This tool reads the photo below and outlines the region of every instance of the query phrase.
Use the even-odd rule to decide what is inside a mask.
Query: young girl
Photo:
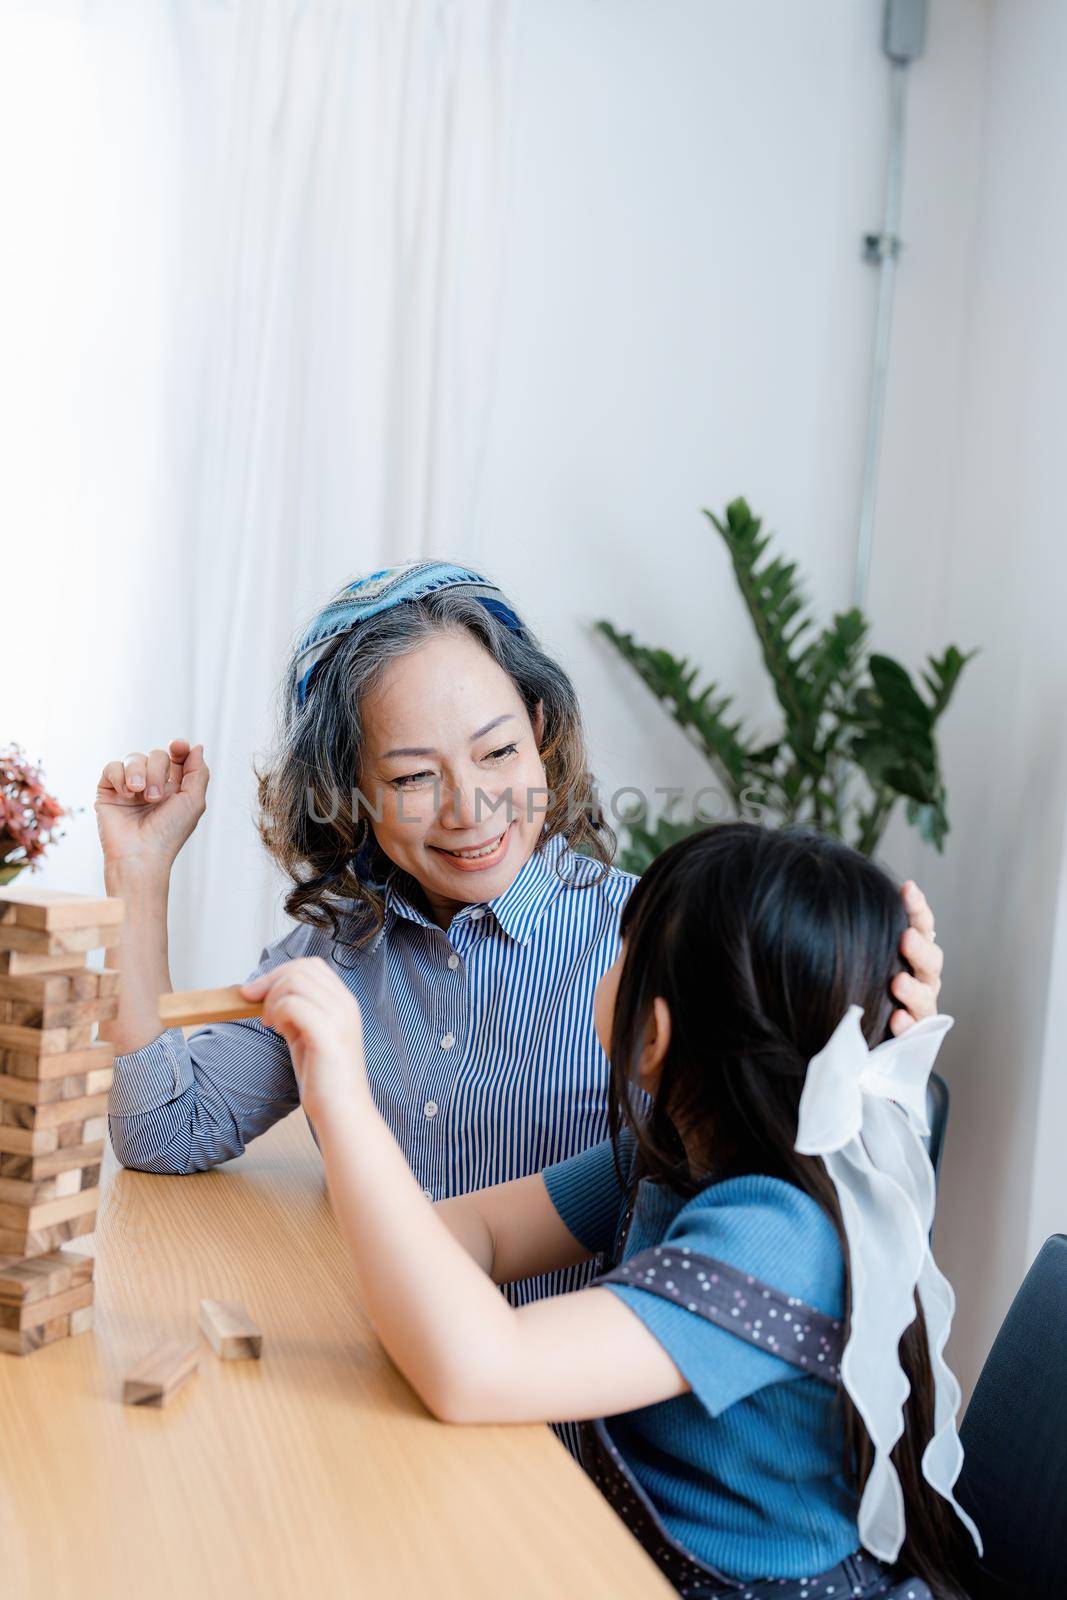
[[[367,1091],[359,1006],[325,961],[296,959],[244,985],[245,994],[265,1001],[264,1024],[285,1036],[324,1159],[332,1201],[374,1326],[393,1360],[437,1417],[454,1422],[580,1421],[584,1464],[680,1592],[699,1597],[960,1596],[964,1516],[951,1497],[961,1458],[953,1421],[960,1392],[941,1357],[953,1300],[928,1251],[934,1180],[920,1139],[927,1074],[949,1018],[930,1018],[895,1040],[887,1032],[905,914],[896,888],[873,863],[832,840],[738,824],[714,826],[666,850],[638,883],[621,914],[622,952],[595,992],[595,1027],[610,1061],[611,1139],[539,1174],[430,1206]],[[603,1256],[606,1270],[595,1286],[515,1309],[493,1286]]]

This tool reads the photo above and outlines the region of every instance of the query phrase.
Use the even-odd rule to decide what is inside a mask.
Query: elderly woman
[[[618,954],[618,918],[636,879],[611,865],[614,839],[597,817],[576,692],[495,586],[467,568],[425,561],[381,572],[347,586],[313,622],[290,666],[280,746],[260,778],[261,834],[268,849],[293,880],[285,905],[297,926],[262,953],[256,975],[296,956],[316,956],[333,965],[359,1001],[371,1090],[428,1198],[436,1201],[539,1171],[605,1138],[607,1066],[593,1023],[593,991]],[[107,890],[125,901],[120,1010],[108,1033],[118,1052],[110,1109],[111,1140],[124,1165],[161,1173],[189,1173],[231,1158],[300,1102],[286,1041],[254,1020],[210,1025],[185,1039],[180,1029],[159,1031],[157,997],[171,988],[167,959],[167,898],[170,867],[205,809],[208,775],[202,748],[176,739],[168,747],[107,764],[96,797]],[[911,883],[904,891],[911,924],[900,947],[914,975],[896,978],[895,1033],[935,1010],[941,959],[927,902]],[[510,1286],[514,1304],[587,1281],[589,1265]]]

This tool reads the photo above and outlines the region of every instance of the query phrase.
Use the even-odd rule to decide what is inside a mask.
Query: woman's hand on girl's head
[[[902,893],[909,919],[909,926],[901,938],[900,951],[911,970],[897,975],[891,983],[892,992],[902,1008],[892,1012],[890,1027],[894,1036],[903,1033],[916,1022],[936,1014],[944,959],[942,950],[935,940],[933,912],[920,888],[910,880],[903,885]]]
[[[368,1097],[362,1023],[358,1002],[326,961],[316,957],[294,959],[240,986],[245,997],[265,1002],[261,1022],[284,1037],[289,1047],[303,1106],[315,1123],[343,1109],[362,1104]]]

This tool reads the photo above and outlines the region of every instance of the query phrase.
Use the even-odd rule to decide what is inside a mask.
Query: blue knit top
[[[609,1419],[610,1435],[673,1537],[706,1563],[739,1580],[803,1577],[831,1566],[859,1547],[856,1496],[842,1475],[843,1439],[836,1388],[672,1302],[628,1283],[606,1285],[646,1324],[690,1384],[692,1392]],[[655,1245],[673,1244],[726,1262],[836,1318],[843,1316],[844,1274],[841,1246],[832,1223],[813,1198],[783,1180],[756,1175],[712,1183],[688,1201],[647,1179],[640,1184],[623,1260]],[[548,1193],[569,1231],[596,1255],[613,1250],[625,1200],[608,1140],[544,1172]]]

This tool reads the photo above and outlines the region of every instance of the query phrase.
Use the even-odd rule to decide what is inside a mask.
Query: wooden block
[[[62,1077],[32,1078],[16,1077],[0,1073],[0,1100],[29,1105],[43,1105],[61,1101],[97,1097],[110,1091],[113,1079],[113,1069],[109,1066],[92,1072]]]
[[[42,1154],[31,1154],[0,1152],[0,1179],[36,1182],[48,1179],[71,1170],[83,1172],[94,1169],[99,1173],[104,1145],[101,1139],[69,1146],[63,1146]],[[92,1187],[88,1180],[83,1180],[81,1187]]]
[[[117,970],[104,967],[95,973],[97,984],[96,992],[102,997],[110,997],[118,994],[120,987],[120,974]]]
[[[0,1022],[0,1048],[38,1056],[63,1053],[76,1047],[72,1035],[75,1030],[62,1027],[43,1029]]]
[[[43,1299],[50,1298],[68,1289],[92,1283],[95,1263],[94,1257],[72,1251],[58,1250],[51,1254],[16,1262],[0,1269],[0,1304],[21,1306]]]
[[[16,1077],[0,1073],[0,1100],[12,1103],[40,1106],[62,1100],[74,1100],[85,1097],[89,1093],[88,1074],[43,1079]]]
[[[261,1359],[262,1335],[258,1326],[241,1306],[233,1303],[205,1299],[200,1301],[199,1325],[220,1360]]]
[[[100,1188],[92,1188],[26,1207],[0,1200],[0,1228],[14,1229],[24,1227],[29,1231],[35,1232],[86,1214],[94,1214],[99,1204]]]
[[[114,1047],[108,1041],[95,1041],[88,1046],[77,1050],[42,1056],[11,1050],[0,1051],[0,1071],[9,1076],[33,1079],[63,1078],[84,1074],[89,1074],[112,1065],[115,1057]]]
[[[93,1326],[94,1306],[90,1304],[83,1308],[72,1312],[70,1316],[70,1333],[72,1337],[91,1330]]]
[[[261,1017],[264,1003],[247,1001],[241,994],[238,985],[227,987],[180,992],[160,996],[159,1005],[160,1018],[165,1027],[198,1025],[213,1021],[230,1021]]]
[[[0,1353],[22,1356],[31,1353],[35,1350],[69,1336],[71,1329],[71,1316],[66,1313],[47,1322],[20,1331],[0,1329]]]
[[[23,1228],[16,1229],[0,1226],[0,1257],[26,1258],[48,1254],[57,1250],[68,1241],[92,1233],[95,1225],[95,1211],[29,1233]]]
[[[118,1014],[118,998],[114,996],[101,998],[97,996],[77,1001],[68,997],[62,1000],[40,1000],[21,997],[7,997],[0,1001],[3,1008],[2,1023],[45,1029],[61,1027],[68,1028],[84,1024],[109,1020]],[[63,980],[69,985],[71,979],[67,975]]]
[[[71,1196],[85,1189],[92,1189],[99,1184],[100,1168],[98,1164],[94,1167],[78,1168],[74,1167],[43,1179],[23,1180],[4,1176],[0,1171],[0,1202],[28,1208],[52,1200]]]
[[[48,1005],[66,1002],[76,997],[74,985],[76,981],[75,975],[68,973],[49,973],[25,975],[12,975],[0,973],[0,999],[14,999]],[[93,974],[94,982],[89,995],[78,998],[93,998],[96,994],[95,974]]]
[[[67,1289],[52,1296],[20,1305],[6,1305],[0,1302],[0,1330],[22,1331],[92,1305],[94,1288],[91,1281]]]
[[[56,1128],[36,1129],[29,1129],[7,1125],[0,1119],[0,1153],[8,1153],[34,1156],[47,1154],[56,1151],[59,1147],[59,1134]]]
[[[0,950],[11,950],[23,955],[66,955],[68,967],[73,954],[85,956],[91,950],[114,950],[122,936],[122,929],[115,925],[105,928],[62,928],[56,933],[50,933],[44,928],[21,928],[17,925],[12,928],[0,928]]]
[[[14,925],[0,927],[0,949],[39,956],[81,956],[97,948],[115,948],[119,943],[122,929],[117,925],[59,930],[54,932]]]
[[[161,1344],[142,1360],[124,1379],[123,1398],[125,1404],[158,1407],[165,1405],[188,1379],[197,1371],[199,1359],[198,1344],[172,1340]]]
[[[18,885],[0,889],[0,925],[12,925],[49,930],[103,926],[123,922],[124,903],[118,898],[83,895]]]
[[[52,1145],[30,1152],[35,1155],[43,1155],[55,1151],[62,1157],[66,1151],[77,1152],[86,1145],[100,1144],[105,1140],[107,1132],[107,1116],[62,1125],[57,1128],[37,1130],[30,1137],[44,1139],[53,1134],[56,1140]],[[73,1164],[74,1156],[69,1154],[65,1159],[65,1164]],[[0,1150],[5,1129],[0,1125]]]
[[[100,1093],[69,1099],[62,1099],[46,1104],[30,1104],[0,1099],[0,1125],[38,1131],[57,1128],[99,1116],[107,1111],[107,1094]]]
[[[0,973],[8,976],[65,973],[70,974],[85,970],[84,953],[74,954],[43,955],[38,953],[11,950],[0,948]]]

